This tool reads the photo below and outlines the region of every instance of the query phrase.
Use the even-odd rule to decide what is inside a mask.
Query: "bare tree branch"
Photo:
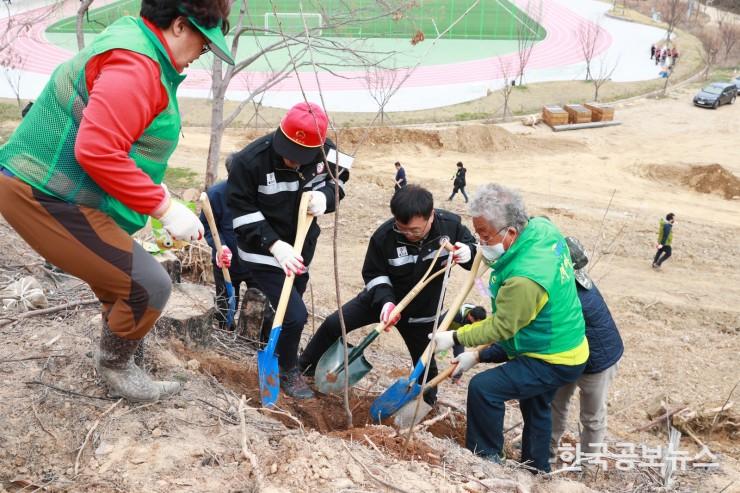
[[[519,80],[518,84],[523,86],[523,81],[525,69],[528,64],[535,45],[539,37],[539,24],[542,18],[542,10],[543,12],[542,0],[536,0],[534,5],[530,2],[527,3],[524,19],[520,19],[516,26],[517,45],[518,49],[517,55],[519,60],[517,75]]]
[[[600,20],[594,21],[584,20],[580,22],[578,30],[578,39],[581,50],[586,66],[586,71],[585,80],[588,81],[592,79],[591,67],[591,63],[595,55],[596,49],[601,33]]]

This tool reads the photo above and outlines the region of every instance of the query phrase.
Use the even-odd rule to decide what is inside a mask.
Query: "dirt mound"
[[[427,130],[406,128],[388,127],[374,127],[370,128],[350,128],[340,129],[337,134],[337,141],[346,148],[349,144],[350,149],[360,146],[364,146],[393,145],[403,143],[411,143],[434,149],[440,149],[444,147],[443,143],[438,132],[434,130]]]
[[[712,164],[703,166],[692,166],[685,174],[682,178],[683,184],[696,191],[703,193],[714,193],[722,196],[726,199],[730,200],[736,197],[740,197],[740,179],[719,164]]]
[[[465,153],[494,152],[517,150],[525,151],[545,148],[549,150],[567,149],[573,147],[572,143],[555,139],[542,140],[514,134],[496,125],[471,124],[452,127],[436,128],[373,127],[369,128],[356,127],[339,129],[335,136],[331,131],[329,135],[347,152],[354,153],[363,148],[371,148],[379,146],[393,146],[399,144],[404,144],[438,150],[445,150]],[[246,141],[251,141],[265,133],[250,129],[245,132]]]
[[[503,128],[492,125],[467,125],[454,128],[446,129],[440,132],[440,137],[446,149],[465,153],[488,152],[494,152],[518,149],[522,144],[523,138],[512,134]]]
[[[740,179],[731,172],[719,164],[711,164],[707,165],[694,165],[690,166],[678,165],[646,165],[639,168],[638,174],[647,178],[683,187],[697,192],[718,195],[729,201],[740,196]]]

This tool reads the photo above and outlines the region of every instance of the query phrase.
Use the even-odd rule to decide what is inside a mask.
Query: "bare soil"
[[[591,254],[590,273],[607,300],[625,341],[625,352],[609,397],[609,441],[666,446],[665,427],[636,431],[650,421],[647,412],[657,400],[698,411],[738,401],[740,338],[740,247],[740,201],[737,196],[740,150],[730,137],[736,135],[740,104],[711,111],[692,107],[690,87],[664,99],[634,101],[616,108],[619,127],[554,134],[546,126],[498,125],[456,125],[395,129],[341,131],[338,145],[356,153],[356,161],[338,217],[338,256],[341,300],[346,301],[363,288],[360,268],[370,234],[388,217],[395,161],[403,162],[410,181],[432,189],[439,206],[460,214],[470,227],[470,217],[460,196],[447,203],[457,160],[468,167],[468,191],[492,180],[521,190],[530,214],[546,214],[566,233],[579,237]],[[418,434],[407,452],[390,426],[366,425],[367,403],[411,366],[401,338],[395,333],[385,334],[365,352],[375,368],[357,388],[351,402],[355,412],[353,427],[347,428],[340,398],[321,397],[304,404],[281,397],[278,414],[259,409],[253,352],[217,337],[208,351],[194,351],[155,334],[148,346],[145,366],[158,378],[179,378],[187,382],[182,396],[149,406],[120,403],[100,418],[117,401],[108,399],[89,359],[100,328],[94,305],[43,317],[16,319],[17,313],[0,314],[11,321],[0,329],[0,424],[0,492],[6,491],[257,491],[256,479],[262,477],[262,491],[381,491],[387,488],[378,479],[408,491],[483,491],[494,480],[515,480],[527,491],[658,491],[658,481],[640,470],[561,473],[551,479],[535,478],[524,470],[486,463],[462,448],[467,375],[460,384],[442,383],[437,414],[451,407],[449,417]],[[677,473],[677,491],[740,491],[740,441],[732,420],[692,422],[693,432],[713,453],[719,469],[688,468]],[[29,273],[41,280],[52,306],[91,295],[77,280],[45,271],[41,259],[0,221],[0,284],[4,286]],[[305,339],[336,306],[332,251],[334,216],[319,218],[323,231],[305,299],[313,315],[304,332]],[[203,173],[208,142],[207,130],[188,127],[172,162]],[[651,269],[659,217],[675,212],[674,255],[659,271]],[[514,403],[506,417],[507,451],[516,458],[520,416]],[[224,152],[237,150],[261,133],[229,130]],[[701,448],[685,435],[679,447],[693,457]],[[475,288],[469,300],[488,307],[485,290]],[[258,471],[245,458],[243,447],[257,455]],[[450,290],[458,289],[464,272],[454,271]],[[577,436],[577,412],[572,412],[570,434]],[[238,413],[241,395],[248,402],[244,413]],[[365,332],[357,330],[349,339],[356,342]]]

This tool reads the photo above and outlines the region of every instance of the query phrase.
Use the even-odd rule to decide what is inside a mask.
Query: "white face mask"
[[[483,257],[489,262],[493,262],[506,252],[502,243],[498,243],[494,245],[480,245]]]

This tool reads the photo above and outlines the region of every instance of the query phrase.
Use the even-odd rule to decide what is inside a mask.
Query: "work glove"
[[[463,264],[467,263],[471,260],[472,256],[470,246],[461,242],[456,242],[454,245],[455,248],[453,254],[453,261],[458,264]]]
[[[453,380],[455,379],[459,379],[465,371],[469,370],[479,362],[479,351],[476,350],[472,351],[467,351],[463,352],[456,357],[451,360],[453,363],[457,363],[457,365],[451,376]]]
[[[432,333],[428,334],[428,338],[436,343],[435,349],[435,353],[439,353],[447,350],[453,347],[455,343],[454,338],[454,331],[439,331],[434,338]]]
[[[190,241],[202,239],[204,233],[204,229],[202,224],[198,217],[186,206],[180,202],[171,199],[169,204],[163,215],[157,219],[162,223],[163,228],[170,234],[173,239],[178,240]]]
[[[220,253],[216,257],[216,263],[219,268],[224,268],[229,269],[231,265],[231,262],[233,255],[229,247],[225,245],[222,245],[222,249]]]
[[[396,306],[393,302],[386,302],[383,306],[380,313],[380,322],[385,323],[385,331],[390,331],[391,327],[395,325],[399,321],[401,317],[400,313],[396,314],[395,316],[391,317],[391,315]]]
[[[278,240],[268,249],[278,262],[283,270],[286,276],[290,276],[294,274],[299,275],[303,273],[306,269],[304,265],[302,256],[297,254],[291,245],[281,240]]]
[[[314,216],[318,216],[324,214],[326,211],[327,204],[326,201],[326,196],[323,192],[317,191],[310,192],[310,198],[308,206],[308,213]]]
[[[663,245],[661,244],[657,244],[656,247],[656,249],[660,250],[661,248],[662,250]]]

